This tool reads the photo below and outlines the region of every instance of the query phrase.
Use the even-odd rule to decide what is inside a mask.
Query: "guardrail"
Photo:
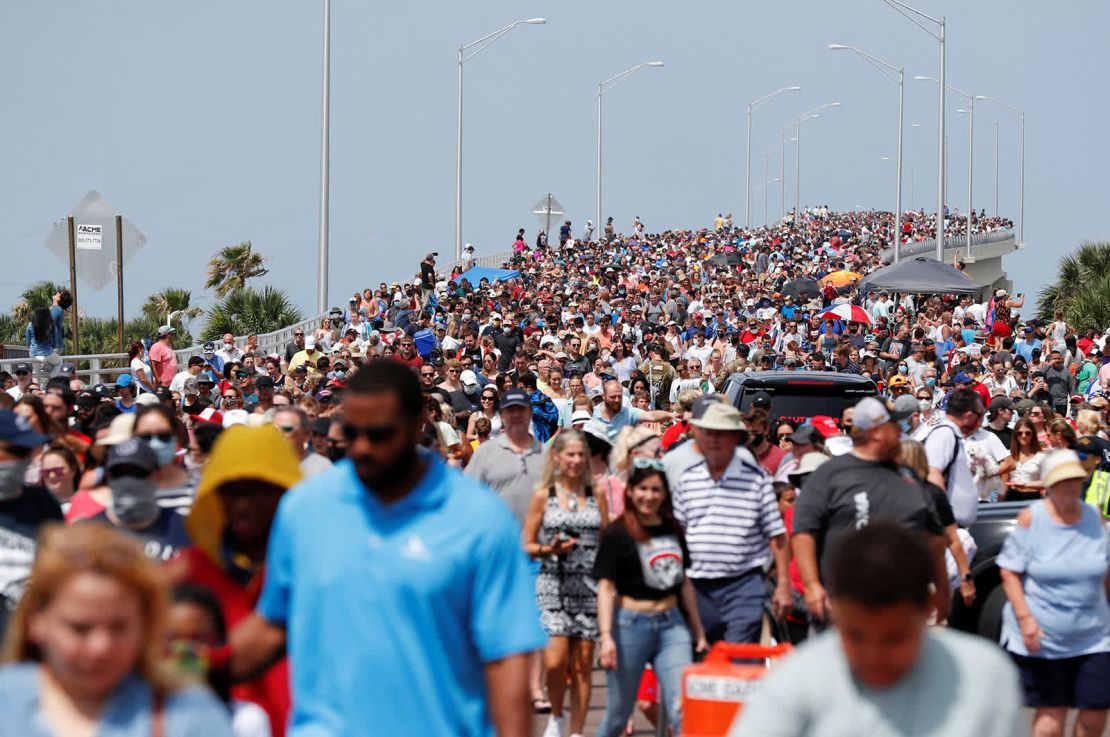
[[[933,238],[901,245],[899,252],[900,258],[912,257],[931,254],[935,253],[936,238]],[[992,244],[1016,239],[1016,232],[1012,229],[1007,229],[972,235],[971,242],[972,246]],[[966,248],[967,244],[966,235],[945,237],[944,246],[945,251]],[[882,256],[883,260],[889,262],[893,255],[892,249],[888,248],[883,251]]]
[[[115,379],[118,375],[130,372],[127,353],[106,353],[62,356],[62,361],[75,364],[77,377],[91,385]],[[257,335],[260,352],[266,356],[274,353],[283,354],[286,345],[292,341],[294,331],[300,328],[313,331],[327,315],[323,314],[305,319],[299,322],[274,331]],[[14,354],[22,347],[16,346],[5,346],[5,356],[0,361],[0,369],[11,372],[13,365],[20,360],[27,360],[27,349],[22,348],[22,355]],[[187,347],[174,349],[180,366],[184,367],[189,357],[202,353],[202,344],[195,344]],[[236,336],[237,346],[245,344],[246,336]]]
[[[514,251],[510,250],[492,254],[477,256],[472,259],[474,266],[481,266],[495,268],[499,268],[504,264],[511,261],[516,255]],[[453,271],[456,266],[463,266],[468,261],[464,260],[457,260],[448,263],[441,266],[441,271],[449,275]]]

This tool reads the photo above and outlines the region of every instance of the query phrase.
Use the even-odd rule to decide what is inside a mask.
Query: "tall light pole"
[[[664,66],[663,61],[653,61],[639,64],[603,81],[598,84],[597,105],[597,138],[596,171],[595,214],[597,227],[603,232],[602,215],[602,141],[603,99],[604,95],[632,75],[644,68],[659,68]]]
[[[852,51],[874,66],[890,79],[898,83],[898,115],[895,205],[895,213],[891,245],[893,250],[893,262],[897,263],[899,259],[902,211],[901,202],[902,183],[904,114],[904,68],[895,66],[855,47],[846,45],[832,43],[827,47],[832,50],[841,50]]]
[[[770,181],[780,183],[780,221],[785,212],[785,143],[797,141],[795,137],[786,138],[786,129],[784,126],[780,133],[780,142],[767,150],[764,155],[772,153],[777,149],[780,151],[780,168],[779,177]]]
[[[457,51],[458,81],[457,106],[456,167],[455,226],[455,257],[458,261],[462,256],[462,168],[463,92],[463,65],[501,37],[518,26],[527,24],[536,25],[546,24],[546,18],[533,18],[514,22],[473,42],[460,46]]]
[[[960,109],[956,112],[968,115],[969,125],[968,182],[968,211],[966,217],[966,237],[965,256],[971,257],[972,238],[971,227],[971,214],[973,207],[973,187],[974,121],[974,103],[975,97],[972,93],[963,91],[950,85],[942,85],[945,89],[963,97],[968,101],[968,110]],[[929,81],[941,83],[935,78],[919,75],[914,77],[915,81]]]
[[[750,185],[751,134],[753,111],[780,94],[789,91],[801,91],[801,86],[788,86],[776,90],[747,104],[745,172],[745,227],[750,227],[750,212],[751,208]]]
[[[842,104],[839,102],[830,102],[822,105],[798,117],[793,123],[796,128],[796,172],[795,193],[796,199],[793,217],[796,224],[798,221],[800,206],[800,151],[801,123],[806,120],[820,117],[819,111],[831,107],[837,107]]]
[[[881,0],[886,4],[909,20],[939,42],[939,80],[938,115],[938,157],[937,186],[938,198],[936,224],[936,259],[943,263],[944,259],[945,182],[944,178],[945,158],[945,85],[946,65],[945,36],[946,22],[944,17],[936,18],[928,15],[898,0]],[[924,25],[922,21],[932,22],[938,28],[935,32]]]
[[[1019,201],[1019,219],[1018,240],[1019,244],[1024,245],[1024,211],[1025,137],[1024,112],[1016,107],[993,96],[977,95],[976,99],[994,102],[1006,108],[1018,116],[1020,123],[1020,160]]]
[[[993,121],[994,137],[994,172],[995,176],[994,191],[994,210],[996,219],[999,215],[999,207],[998,203],[999,197],[999,125],[997,121]]]
[[[317,313],[322,314],[328,310],[329,233],[329,171],[330,157],[329,142],[330,120],[330,18],[331,0],[324,0],[323,37],[322,104],[321,167],[319,221],[317,302]]]

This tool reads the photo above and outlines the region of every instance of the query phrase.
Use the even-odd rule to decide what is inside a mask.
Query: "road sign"
[[[75,222],[76,270],[79,281],[96,291],[100,291],[110,283],[116,282],[116,250],[115,209],[97,191],[91,191],[75,205],[67,215],[73,215]],[[45,242],[46,247],[65,264],[69,264],[67,220],[63,214]],[[125,217],[122,224],[123,249],[122,254],[124,265],[147,242],[147,238]],[[93,246],[94,235],[91,230],[84,236],[89,240],[83,241],[80,229],[100,229]]]
[[[564,217],[566,213],[562,205],[549,193],[533,207],[532,213],[537,216],[538,221],[543,227],[550,240],[551,237],[551,224],[553,219]]]
[[[76,230],[76,248],[84,250],[101,250],[102,246],[102,240],[103,226],[90,224],[78,224]]]

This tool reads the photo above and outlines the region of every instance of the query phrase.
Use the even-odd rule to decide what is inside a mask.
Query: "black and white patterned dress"
[[[579,542],[570,552],[560,556],[549,556],[541,560],[541,569],[536,581],[536,596],[541,615],[541,622],[548,635],[593,640],[598,637],[597,610],[597,582],[591,575],[598,547],[602,522],[600,510],[591,489],[587,488],[585,505],[572,512],[562,507],[554,486],[549,491],[538,542],[542,545],[553,545],[561,532]]]

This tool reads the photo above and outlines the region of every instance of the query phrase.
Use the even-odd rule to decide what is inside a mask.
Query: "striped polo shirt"
[[[770,560],[769,540],[786,532],[772,486],[772,479],[760,468],[735,456],[719,480],[713,480],[704,459],[683,471],[675,490],[673,503],[676,518],[683,524],[692,564],[688,574],[692,579],[717,579],[737,576],[755,568],[765,566]]]

